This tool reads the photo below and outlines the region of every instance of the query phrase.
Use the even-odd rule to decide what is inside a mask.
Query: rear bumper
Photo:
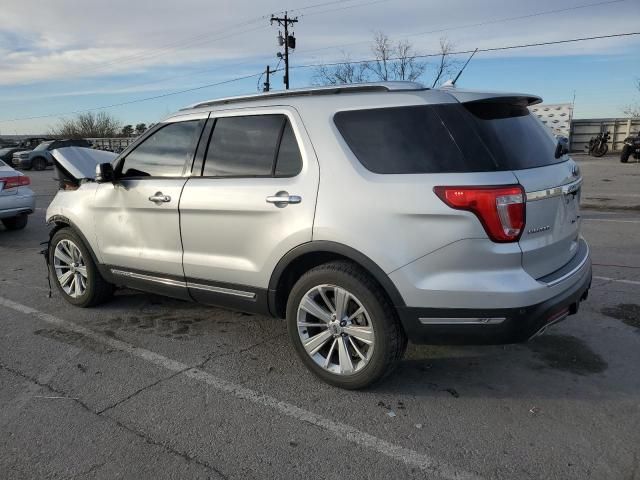
[[[14,217],[23,214],[30,214],[34,212],[35,208],[35,197],[32,191],[26,187],[20,187],[20,192],[14,195],[6,195],[0,196],[0,219]]]
[[[530,306],[515,308],[490,309],[397,307],[401,321],[410,340],[415,343],[424,344],[473,344],[480,345],[517,343],[526,341],[549,326],[577,312],[581,301],[587,298],[592,278],[591,263],[589,259],[587,264],[580,270],[578,279],[571,279],[570,286],[560,293],[545,301]]]

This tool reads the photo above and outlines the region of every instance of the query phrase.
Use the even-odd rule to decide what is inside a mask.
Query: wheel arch
[[[52,216],[47,220],[47,224],[52,225],[52,227],[49,233],[49,246],[50,248],[50,243],[55,233],[64,228],[70,228],[77,235],[78,235],[88,250],[94,263],[102,275],[106,278],[111,278],[110,274],[104,268],[97,257],[90,243],[82,232],[74,223],[74,222],[64,215],[57,214]]]
[[[268,287],[268,307],[272,316],[283,319],[286,315],[286,304],[289,291],[300,276],[310,269],[327,262],[337,260],[347,260],[356,264],[366,271],[383,289],[394,306],[398,307],[405,306],[405,302],[397,288],[390,278],[376,263],[363,253],[346,245],[330,241],[318,240],[299,245],[285,254],[275,267],[270,279]]]

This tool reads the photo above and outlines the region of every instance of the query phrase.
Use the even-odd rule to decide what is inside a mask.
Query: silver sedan
[[[34,212],[35,208],[35,197],[33,191],[29,188],[30,182],[29,177],[15,170],[4,162],[0,160],[0,220],[6,229],[11,230],[16,230],[24,228],[27,224],[28,215]]]

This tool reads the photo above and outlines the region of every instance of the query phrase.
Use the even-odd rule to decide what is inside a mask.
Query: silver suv
[[[294,348],[306,366],[324,381],[345,388],[362,388],[385,376],[402,357],[408,341],[433,344],[495,344],[524,341],[577,310],[591,284],[589,248],[578,232],[581,177],[577,165],[526,107],[541,101],[537,96],[426,88],[416,83],[397,82],[308,89],[210,101],[188,107],[151,129],[111,162],[98,164],[95,179],[81,173],[94,150],[81,154],[73,148],[55,151],[62,187],[46,213],[52,228],[49,252],[50,271],[64,299],[83,308],[108,300],[116,285],[233,309],[285,318]]]

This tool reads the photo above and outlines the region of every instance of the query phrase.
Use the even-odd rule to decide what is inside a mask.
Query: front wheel
[[[32,160],[32,168],[37,171],[41,171],[46,169],[47,163],[45,159],[41,157],[38,157]]]
[[[297,353],[307,368],[327,383],[346,389],[357,389],[366,387],[383,378],[392,371],[404,354],[407,344],[407,338],[400,324],[395,310],[382,289],[366,272],[353,263],[339,261],[321,265],[305,273],[294,286],[290,293],[287,305],[287,324],[291,340]]]
[[[63,228],[54,234],[50,243],[49,256],[50,274],[54,280],[58,290],[66,301],[78,307],[90,307],[102,303],[111,297],[114,289],[112,285],[105,281],[101,275],[87,247],[79,236],[70,228]]]
[[[597,145],[594,150],[593,152],[593,156],[597,157],[601,157],[607,153],[608,149],[608,144],[604,143],[600,143],[602,144]]]
[[[621,163],[627,163],[629,158],[631,154],[631,149],[632,148],[627,145],[625,145],[622,150],[620,159]]]

